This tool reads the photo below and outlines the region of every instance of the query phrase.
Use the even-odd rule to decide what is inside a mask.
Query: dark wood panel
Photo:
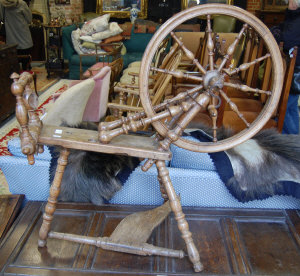
[[[22,202],[24,198],[24,195],[0,195],[0,242],[4,237],[6,233],[7,233],[19,212]]]
[[[273,26],[279,25],[280,23],[284,21],[285,17],[285,11],[283,10],[256,10],[255,13],[256,16],[266,24],[269,28]]]
[[[300,267],[300,253],[299,249],[300,233],[300,220],[298,211],[273,210],[202,208],[183,208],[205,269],[200,275],[299,275]],[[13,274],[18,275],[93,275],[97,273],[101,275],[189,275],[194,274],[191,264],[187,258],[178,259],[154,256],[145,257],[107,251],[91,246],[53,239],[49,239],[47,247],[38,250],[37,243],[38,231],[41,224],[43,205],[38,202],[29,202],[24,209],[9,235],[0,246],[0,271],[5,275]],[[107,205],[99,207],[88,204],[73,204],[65,203],[59,205],[53,221],[53,230],[63,232],[93,236],[109,236],[122,219],[133,212],[148,210],[147,206],[111,206]],[[185,245],[181,237],[174,216],[170,215],[160,226],[155,229],[148,242],[158,246],[185,250]]]
[[[10,89],[12,81],[10,78],[11,73],[15,72],[19,72],[19,66],[17,56],[16,44],[14,45],[9,45],[3,44],[5,45],[0,45],[0,81],[1,85],[0,92],[1,97],[0,106],[0,122],[4,120],[14,112],[16,103],[15,98],[11,93]]]

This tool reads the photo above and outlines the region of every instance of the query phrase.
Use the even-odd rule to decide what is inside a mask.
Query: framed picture
[[[64,5],[69,5],[70,4],[70,0],[55,0],[55,4],[57,5],[61,5],[59,4]]]
[[[185,9],[198,5],[205,4],[210,4],[214,3],[227,4],[231,5],[233,4],[233,0],[181,0],[181,6],[182,10]]]
[[[133,3],[139,10],[138,17],[141,18],[146,18],[147,16],[147,8],[148,0],[97,0],[97,13],[102,14],[107,14],[107,13],[111,14],[111,17],[123,18],[130,17],[130,8],[131,10]]]
[[[263,2],[262,9],[265,10],[282,10],[286,9],[288,5],[287,4],[285,0],[263,0],[262,4]]]

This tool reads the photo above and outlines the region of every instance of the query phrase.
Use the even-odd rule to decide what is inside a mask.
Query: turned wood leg
[[[168,195],[167,194],[163,183],[162,180],[158,174],[158,180],[160,185],[160,189],[161,195],[164,200],[165,203],[168,199]]]
[[[40,229],[39,234],[38,246],[40,247],[44,247],[45,246],[49,231],[50,231],[51,223],[53,219],[53,215],[56,209],[56,205],[58,196],[59,196],[61,183],[64,171],[68,161],[69,150],[64,148],[63,148],[60,153],[60,157],[59,157],[55,175],[53,182],[50,189],[50,194],[45,209],[43,216],[43,222]]]
[[[203,270],[203,266],[200,261],[200,257],[197,249],[193,241],[191,232],[189,231],[189,227],[184,215],[180,201],[176,194],[170,178],[169,173],[164,161],[156,161],[156,165],[158,170],[158,174],[165,188],[167,194],[169,198],[172,211],[173,211],[178,224],[178,227],[186,244],[189,258],[193,264],[195,272],[199,272]]]

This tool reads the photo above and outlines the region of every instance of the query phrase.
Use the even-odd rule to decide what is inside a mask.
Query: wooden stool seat
[[[62,127],[44,125],[41,131],[38,142],[42,144],[62,146],[66,148],[106,153],[114,154],[117,152],[125,155],[143,158],[148,158],[162,160],[171,160],[171,151],[158,151],[159,145],[153,138],[135,135],[121,135],[115,138],[108,144],[103,144],[98,142],[98,132],[91,130]]]

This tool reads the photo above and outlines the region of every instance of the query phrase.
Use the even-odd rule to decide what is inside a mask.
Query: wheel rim
[[[283,79],[283,68],[280,51],[273,36],[266,26],[256,17],[242,9],[234,6],[217,4],[206,4],[204,5],[196,6],[183,11],[175,15],[163,24],[157,31],[149,43],[145,51],[141,64],[140,82],[139,84],[141,101],[146,114],[151,117],[156,114],[151,103],[148,91],[148,78],[151,62],[157,48],[165,37],[180,24],[195,17],[218,14],[231,16],[246,23],[256,31],[264,41],[266,47],[271,56],[272,64],[272,94],[266,104],[259,116],[251,123],[250,127],[229,138],[215,142],[195,142],[181,138],[173,142],[176,145],[185,149],[198,152],[215,152],[225,150],[235,146],[249,139],[261,129],[271,117],[278,104],[281,92]],[[164,123],[158,121],[152,123],[153,126],[161,136],[165,137],[168,129]]]

